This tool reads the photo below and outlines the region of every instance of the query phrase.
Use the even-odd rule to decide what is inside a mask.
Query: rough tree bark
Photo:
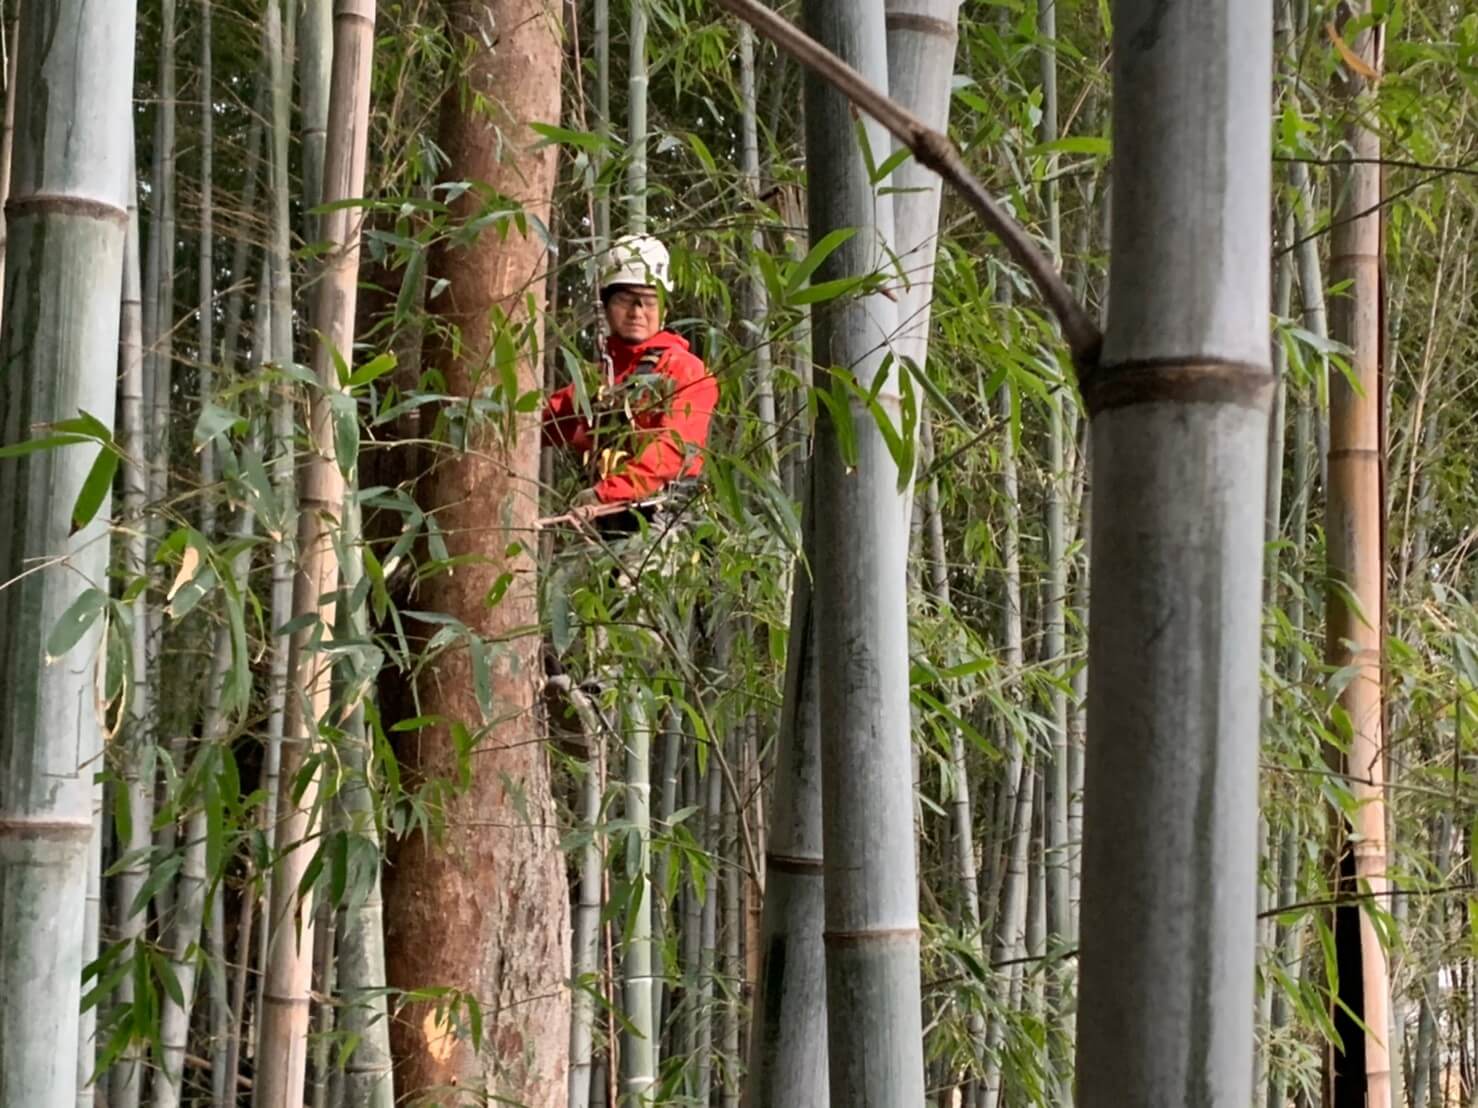
[[[421,688],[421,712],[465,724],[475,737],[468,788],[446,794],[444,839],[434,843],[419,835],[394,845],[385,885],[388,975],[391,988],[451,987],[472,993],[481,1007],[485,1038],[478,1044],[449,1035],[429,1003],[410,1005],[391,1030],[400,1095],[450,1086],[539,1108],[564,1104],[569,1044],[567,895],[546,758],[533,707],[540,673],[532,550],[509,545],[529,537],[537,512],[539,425],[531,414],[505,425],[472,427],[470,450],[448,454],[421,482],[421,504],[437,514],[450,555],[477,558],[426,583],[419,606],[454,616],[485,640],[501,640],[489,651],[494,715],[484,722],[472,681],[472,658],[465,644],[444,651],[429,666]],[[555,170],[555,148],[537,150],[527,122],[559,120],[560,82],[528,79],[530,73],[557,74],[562,56],[560,6],[550,0],[448,0],[448,15],[472,52],[464,79],[489,107],[481,111],[455,88],[447,94],[439,131],[451,180],[476,180],[521,203],[547,225]],[[524,319],[526,297],[542,303],[547,255],[542,241],[510,229],[506,240],[492,230],[464,248],[446,247],[432,259],[432,274],[450,282],[434,303],[444,327],[460,331],[460,345],[430,350],[453,393],[469,396],[484,392],[499,376],[491,364],[491,319],[498,311],[542,334],[542,321]],[[400,750],[408,781],[457,778],[457,752],[448,726],[438,725],[407,736]],[[542,373],[534,350],[524,348],[515,367],[520,391],[539,388]],[[496,606],[484,603],[492,585],[507,570],[515,579]],[[460,215],[474,211],[475,195],[459,200]]]

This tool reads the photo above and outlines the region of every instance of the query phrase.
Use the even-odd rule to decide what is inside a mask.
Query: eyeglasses
[[[616,309],[627,310],[640,307],[648,311],[657,311],[660,302],[657,293],[643,293],[627,290],[621,290],[610,295],[610,302]]]

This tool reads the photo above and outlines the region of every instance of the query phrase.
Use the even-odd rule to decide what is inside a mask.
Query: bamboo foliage
[[[1461,5],[1279,5],[1276,28],[1244,4],[996,4],[959,22],[946,0],[887,0],[805,13],[917,122],[810,90],[770,6],[727,0],[755,29],[672,5],[413,0],[331,29],[332,3],[156,4],[106,40],[65,58],[43,49],[84,13],[59,0],[3,42],[16,154],[0,380],[3,660],[0,958],[14,1008],[0,1030],[0,1100],[75,1105],[372,1105],[490,1099],[535,1105],[903,1103],[969,1108],[1124,1102],[1309,1106],[1329,1099],[1429,1108],[1472,1102],[1478,1058],[1469,942],[1478,615],[1471,605],[1475,338],[1467,227],[1475,210],[1471,17]],[[541,380],[593,377],[591,259],[610,235],[613,195],[621,231],[645,226],[673,252],[665,320],[715,372],[722,396],[673,572],[608,578],[608,542],[534,524],[590,484],[574,452],[534,453]],[[333,59],[348,60],[372,125],[361,184],[332,192],[330,147],[356,131],[329,119]],[[25,766],[62,749],[38,698],[64,688],[80,732],[55,789],[30,789]],[[48,916],[44,965],[19,971],[25,880],[70,899]],[[352,331],[323,330],[325,306],[363,224]],[[55,136],[65,74],[87,65],[65,155],[37,162],[35,135]],[[100,339],[113,263],[121,265],[116,378]],[[38,821],[78,836],[65,850],[17,830]],[[1262,46],[1280,62],[1269,129]],[[90,188],[108,158],[121,172],[111,195]],[[1059,329],[1031,299],[1034,280],[1066,322]],[[70,185],[39,184],[35,166],[65,166]],[[65,853],[68,875],[16,859]],[[110,54],[136,40],[138,77]]]

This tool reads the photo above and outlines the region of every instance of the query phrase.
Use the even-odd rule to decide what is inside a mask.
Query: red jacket
[[[678,477],[700,474],[712,415],[718,399],[718,383],[682,337],[662,330],[642,344],[634,345],[612,335],[606,342],[617,385],[630,376],[644,355],[659,351],[660,358],[651,370],[673,380],[673,390],[669,404],[637,412],[632,420],[637,442],[633,455],[593,486],[597,497],[604,504],[642,499],[656,492]],[[557,391],[550,397],[543,418],[544,442],[586,452],[596,447],[590,424],[578,411],[573,384]]]

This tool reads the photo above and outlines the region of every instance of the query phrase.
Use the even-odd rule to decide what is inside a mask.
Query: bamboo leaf
[[[856,235],[856,228],[839,228],[829,232],[813,245],[804,258],[788,270],[786,292],[793,294],[802,287],[825,261],[842,245]],[[777,301],[781,297],[773,296]]]
[[[47,638],[46,650],[49,661],[55,661],[70,651],[84,636],[107,605],[107,594],[95,588],[88,588],[67,608]]]

